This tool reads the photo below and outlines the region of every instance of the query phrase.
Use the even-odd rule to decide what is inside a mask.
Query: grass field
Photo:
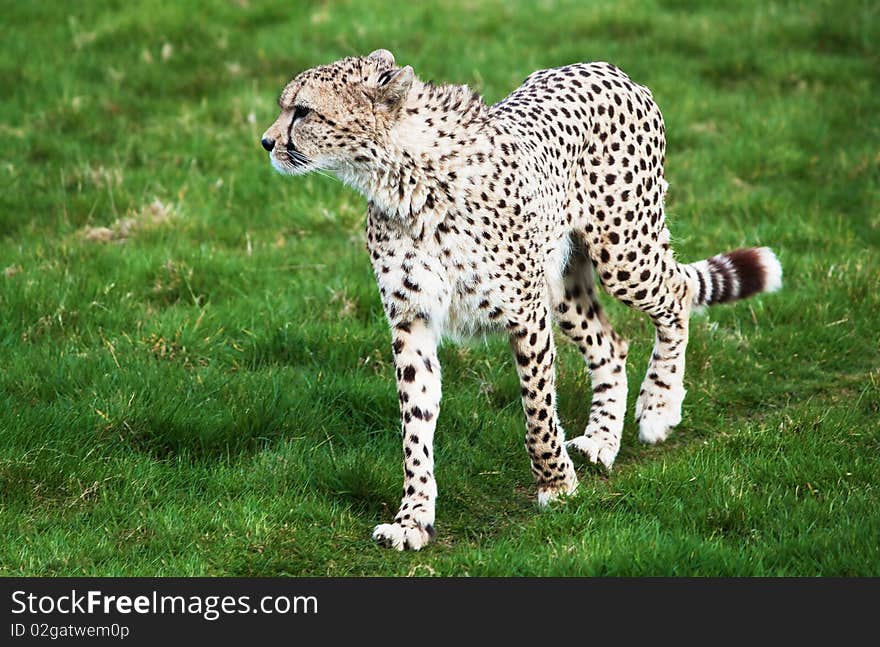
[[[880,9],[869,1],[709,2],[682,0],[524,3],[218,2],[3,2],[0,117],[0,359],[0,575],[880,575],[880,52]],[[609,60],[652,89],[668,124],[668,216],[678,258],[691,262],[742,245],[770,245],[786,270],[783,291],[707,312],[692,320],[683,422],[666,445],[641,447],[629,418],[616,468],[608,477],[581,465],[579,495],[549,511],[537,511],[525,450],[518,382],[505,339],[443,345],[444,401],[437,434],[438,542],[419,554],[380,550],[368,540],[373,525],[390,520],[398,505],[401,455],[390,341],[364,246],[364,199],[325,177],[289,178],[274,174],[257,140],[276,115],[275,97],[284,83],[303,68],[386,46],[425,79],[467,82],[491,102],[501,99],[535,69],[588,60]],[[590,384],[578,352],[560,339],[560,416],[572,436],[586,424]],[[650,351],[653,329],[644,317],[606,299],[615,327],[630,340],[629,389],[634,397]]]

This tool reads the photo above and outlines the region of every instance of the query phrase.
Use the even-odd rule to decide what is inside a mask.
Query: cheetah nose
[[[261,144],[263,148],[267,151],[271,152],[274,149],[275,141],[265,137],[261,139]]]

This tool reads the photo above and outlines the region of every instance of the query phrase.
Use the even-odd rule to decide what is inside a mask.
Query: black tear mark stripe
[[[292,117],[289,124],[287,131],[287,145],[292,145],[292,128],[294,124],[294,118]]]

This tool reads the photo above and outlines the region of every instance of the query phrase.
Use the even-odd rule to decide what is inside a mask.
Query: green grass
[[[880,11],[870,1],[704,2],[686,0],[512,3],[216,2],[3,3],[4,31],[0,61],[0,178],[0,489],[0,575],[880,575],[880,120]],[[516,375],[503,338],[442,347],[445,398],[437,435],[438,542],[419,554],[382,551],[368,540],[373,524],[389,520],[398,503],[401,457],[389,338],[364,247],[364,200],[325,177],[287,178],[274,174],[257,140],[276,115],[274,100],[283,84],[302,68],[386,46],[424,78],[468,83],[496,102],[535,69],[586,60],[610,60],[652,89],[668,123],[669,220],[678,257],[689,262],[743,245],[771,245],[785,268],[784,291],[708,312],[692,321],[683,423],[663,447],[643,448],[629,419],[620,456],[610,477],[582,466],[579,495],[548,511],[537,511],[526,457]],[[565,345],[560,357],[560,414],[571,436],[587,422],[589,381],[576,350]],[[616,328],[633,342],[628,370],[633,397],[650,351],[652,329],[645,318],[605,299]]]

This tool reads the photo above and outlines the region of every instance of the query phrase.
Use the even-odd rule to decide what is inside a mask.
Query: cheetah
[[[302,72],[287,84],[279,96],[280,114],[260,140],[276,170],[288,175],[328,171],[367,197],[366,243],[389,327],[402,423],[404,481],[400,509],[391,523],[376,526],[371,537],[386,548],[420,550],[435,536],[435,486],[433,440],[441,402],[441,368],[436,348],[440,339],[494,331],[507,332],[519,378],[526,423],[525,443],[541,506],[575,491],[578,483],[570,452],[610,469],[619,450],[627,400],[626,361],[629,344],[614,331],[598,300],[595,277],[607,293],[649,316],[656,329],[653,352],[634,407],[642,443],[662,442],[681,420],[689,316],[694,308],[737,300],[781,287],[782,268],[773,252],[766,247],[742,249],[685,265],[674,258],[664,214],[665,126],[651,92],[608,62],[581,63],[533,72],[510,96],[491,106],[466,86],[421,82],[410,65],[399,67],[389,50],[377,50],[365,57],[351,57]],[[556,408],[554,323],[582,352],[593,386],[586,431],[566,441]]]

